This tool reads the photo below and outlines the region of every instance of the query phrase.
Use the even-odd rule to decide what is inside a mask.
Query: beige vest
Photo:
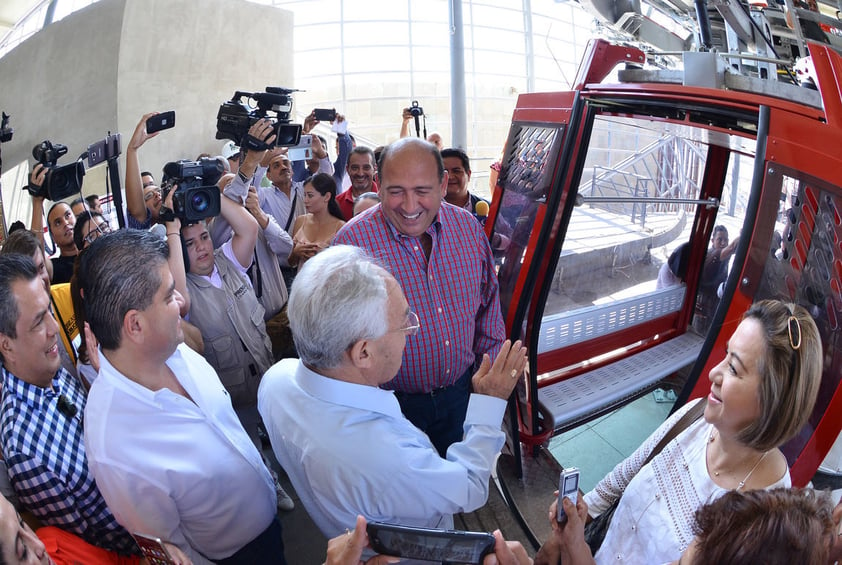
[[[264,321],[264,309],[257,299],[254,292],[237,269],[224,255],[219,248],[215,253],[215,263],[223,283],[221,288],[216,288],[207,279],[191,273],[187,273],[187,284],[191,299],[190,322],[199,328],[203,337],[205,358],[215,369],[221,381],[231,396],[234,408],[255,406],[258,386],[263,375],[272,363],[271,343],[266,333]]]

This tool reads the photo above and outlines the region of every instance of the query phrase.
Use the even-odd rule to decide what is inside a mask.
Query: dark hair
[[[415,145],[429,152],[435,160],[437,166],[439,183],[443,180],[444,174],[444,167],[441,153],[433,144],[419,138],[411,137],[404,137],[388,145],[382,152],[378,166],[378,174],[382,182],[385,177],[385,166],[392,154],[403,150],[406,146]]]
[[[88,353],[88,346],[84,329],[85,320],[84,301],[80,288],[79,275],[81,259],[88,251],[88,249],[82,249],[77,256],[74,265],[74,270],[70,282],[70,294],[76,325],[79,331],[80,344],[76,349],[78,359],[85,364],[90,364],[90,359]]]
[[[148,171],[144,171],[140,173],[141,178],[144,176],[149,176],[153,178],[153,179],[155,178],[153,174],[154,173],[152,173]]]
[[[87,205],[85,199],[81,197],[78,197],[73,200],[72,200],[70,204],[71,208],[79,204],[83,204]]]
[[[743,443],[760,451],[765,451],[781,445],[796,435],[811,416],[821,382],[823,363],[821,339],[817,326],[807,310],[801,306],[776,300],[764,300],[756,303],[744,314],[743,320],[754,319],[761,325],[763,336],[763,352],[757,361],[760,378],[758,397],[760,416],[740,432],[737,437]],[[794,348],[792,342],[795,337],[797,342],[798,348]],[[790,331],[797,331],[798,336],[791,336]]]
[[[100,200],[99,196],[95,194],[91,194],[85,198],[86,202],[88,203],[89,207],[94,207],[100,204]]]
[[[373,151],[374,156],[375,160],[375,163],[379,163],[381,155],[386,146],[382,145],[381,145],[376,147]]]
[[[26,226],[22,221],[18,220],[13,222],[9,228],[8,233],[11,234],[17,231],[22,230],[26,230]]]
[[[729,235],[726,226],[719,224],[714,227],[712,233],[712,237],[715,237],[716,233],[720,232],[724,232],[727,237]]]
[[[346,221],[336,201],[336,183],[332,175],[325,173],[318,173],[308,178],[304,183],[305,188],[309,183],[318,192],[323,196],[329,194],[331,195],[327,205],[328,212],[333,216],[343,221]]]
[[[692,561],[692,565],[752,565],[759,562],[768,565],[819,565],[827,562],[829,549],[835,536],[831,502],[828,496],[809,489],[778,488],[770,490],[730,491],[714,501],[701,507],[695,514],[694,533],[697,537],[696,552]]]
[[[29,230],[24,229],[15,231],[10,233],[0,250],[0,254],[16,253],[32,257],[38,249],[44,251],[41,243],[35,233]]]
[[[460,159],[462,163],[464,169],[469,175],[471,172],[470,160],[466,152],[461,149],[457,148],[445,148],[441,152],[442,159],[447,158],[455,157]]]
[[[689,260],[691,248],[689,243],[685,242],[677,247],[671,254],[668,259],[668,265],[671,272],[682,281],[685,281]]]
[[[87,234],[83,233],[85,224],[89,221],[93,221],[98,218],[107,223],[109,222],[107,220],[103,215],[98,212],[88,209],[81,213],[77,216],[73,235],[75,244],[78,250],[83,250],[85,241],[83,240]]]
[[[85,317],[103,349],[114,350],[120,346],[122,326],[126,314],[133,309],[144,311],[152,302],[161,282],[158,268],[167,262],[169,251],[167,244],[158,235],[142,230],[125,229],[116,231],[96,239],[81,259],[77,275],[80,290],[83,294]]]
[[[21,280],[29,283],[39,275],[31,256],[18,253],[5,253],[0,256],[0,333],[13,339],[17,339],[16,325],[19,314],[18,306],[11,288],[14,282]]]

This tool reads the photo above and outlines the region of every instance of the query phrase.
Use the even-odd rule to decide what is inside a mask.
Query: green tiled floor
[[[555,437],[550,441],[549,450],[562,466],[568,467],[575,466],[581,470],[580,487],[584,492],[589,491],[618,463],[633,452],[666,418],[672,407],[672,403],[656,403],[652,392],[612,413]]]

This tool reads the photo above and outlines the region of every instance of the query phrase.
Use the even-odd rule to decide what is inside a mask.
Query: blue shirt
[[[275,453],[310,516],[327,538],[335,537],[354,525],[358,513],[367,519],[414,526],[453,528],[452,513],[472,511],[486,503],[490,473],[505,438],[500,426],[507,401],[485,395],[471,394],[464,426],[464,439],[448,448],[446,460],[440,456],[427,436],[404,417],[393,391],[328,378],[308,369],[297,359],[286,359],[276,364],[265,374],[258,392],[258,408],[265,423]]]
[[[78,535],[93,545],[124,553],[137,552],[136,544],[129,534],[117,522],[105,502],[88,467],[83,436],[83,415],[86,403],[85,393],[79,381],[62,368],[57,372],[50,388],[44,388],[25,382],[3,368],[3,397],[0,406],[0,439],[11,482],[22,505],[47,525],[54,525]],[[59,399],[63,396],[76,409],[75,415],[71,416],[59,410]]]

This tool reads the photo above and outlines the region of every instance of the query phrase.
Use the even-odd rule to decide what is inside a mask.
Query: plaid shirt
[[[76,534],[92,544],[122,553],[134,553],[138,551],[134,540],[116,521],[96,486],[93,475],[89,473],[84,445],[82,417],[84,413],[86,398],[81,384],[62,368],[56,373],[51,388],[43,388],[23,381],[2,367],[3,394],[0,406],[0,440],[10,479],[21,503],[46,525],[53,525]],[[58,409],[59,398],[62,394],[76,409],[76,414],[70,418]]]
[[[378,205],[356,217],[341,229],[334,240],[334,244],[349,244],[363,248],[395,276],[405,293],[410,306],[419,316],[421,327],[418,334],[408,338],[401,368],[394,380],[383,386],[407,393],[427,392],[453,383],[467,370],[480,362],[484,353],[488,353],[493,360],[506,336],[499,301],[499,290],[491,249],[482,228],[469,212],[442,202],[437,218],[425,232],[432,237],[432,248],[428,262],[419,239],[403,235],[387,220]]]

